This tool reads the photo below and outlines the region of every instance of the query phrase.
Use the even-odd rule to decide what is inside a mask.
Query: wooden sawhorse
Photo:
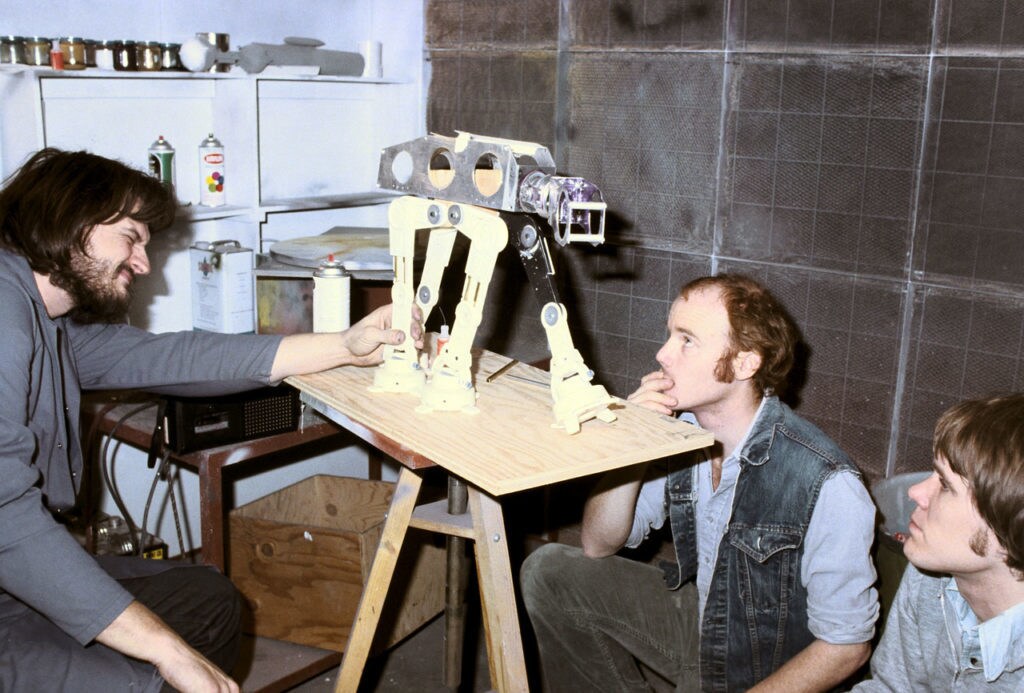
[[[645,462],[712,445],[713,435],[697,427],[625,402],[615,412],[619,419],[611,424],[595,420],[586,423],[575,436],[553,427],[547,373],[520,363],[488,383],[485,377],[508,365],[508,358],[485,351],[476,351],[473,366],[478,394],[478,413],[417,412],[419,397],[390,393],[370,394],[374,369],[349,367],[286,379],[314,409],[404,465],[349,638],[336,690],[345,693],[356,692],[407,528],[423,528],[474,541],[492,685],[501,692],[527,691],[527,681],[506,532],[499,496]],[[450,515],[444,501],[416,507],[422,480],[415,470],[436,465],[465,482],[468,490],[468,514]]]

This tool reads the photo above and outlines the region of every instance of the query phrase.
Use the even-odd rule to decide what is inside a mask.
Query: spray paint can
[[[225,205],[225,197],[224,184],[225,180],[224,149],[220,141],[211,133],[199,144],[200,205],[215,207]]]
[[[173,189],[175,185],[174,160],[175,150],[161,134],[148,150],[150,174],[166,186]]]
[[[335,260],[333,255],[328,255],[327,260],[321,263],[314,272],[313,305],[313,332],[338,332],[348,328],[350,324],[350,292],[351,278],[344,268],[341,262]]]

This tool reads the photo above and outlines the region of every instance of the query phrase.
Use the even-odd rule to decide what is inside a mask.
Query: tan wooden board
[[[304,400],[328,417],[411,466],[421,466],[425,458],[492,495],[501,495],[623,467],[711,445],[713,435],[697,427],[625,402],[614,408],[618,420],[610,424],[595,420],[587,421],[575,436],[552,426],[551,394],[548,387],[519,379],[523,378],[547,382],[547,372],[519,363],[489,384],[485,378],[510,360],[488,351],[474,351],[474,381],[479,395],[476,415],[459,412],[417,412],[419,397],[411,394],[370,393],[375,368],[344,367],[316,374],[287,378],[287,382],[302,391]],[[380,435],[394,443],[389,449],[378,444]],[[419,457],[421,464],[409,463]]]

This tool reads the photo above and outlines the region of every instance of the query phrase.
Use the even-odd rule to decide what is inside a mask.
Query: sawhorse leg
[[[339,693],[354,693],[357,689],[374,637],[385,599],[406,534],[422,482],[421,477],[403,466],[392,500],[379,544],[360,600],[355,619],[345,650],[335,691]]]
[[[500,503],[494,498],[470,486],[468,490],[469,514],[450,515],[445,500],[416,507],[415,502],[421,486],[421,478],[411,470],[403,467],[382,534],[343,659],[335,693],[349,693],[357,690],[403,541],[409,526],[476,541],[476,561],[492,686],[502,693],[527,692],[528,685],[506,535]]]

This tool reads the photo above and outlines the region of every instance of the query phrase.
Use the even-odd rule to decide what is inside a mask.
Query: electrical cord
[[[144,555],[145,549],[148,539],[148,534],[146,529],[148,522],[148,516],[155,491],[159,481],[162,478],[166,478],[166,469],[168,465],[170,453],[165,451],[161,456],[159,465],[158,465],[145,503],[142,524],[140,528],[140,540],[136,547],[136,554],[140,557]],[[173,495],[173,487],[168,483],[172,497]]]
[[[129,531],[130,537],[134,543],[137,539],[136,526],[119,492],[114,475],[114,459],[122,441],[116,441],[115,447],[109,458],[109,470],[108,465],[108,452],[110,441],[114,439],[117,430],[129,419],[147,409],[157,406],[158,402],[148,402],[132,409],[118,419],[105,439],[101,449],[100,466],[104,482],[114,502],[125,521]]]
[[[184,541],[175,493],[174,484],[178,477],[170,463],[170,451],[165,449],[161,456],[145,503],[142,524],[140,528],[140,540],[136,547],[136,553],[139,557],[144,555],[149,538],[153,536],[147,530],[149,514],[156,488],[161,479],[167,481],[168,492],[170,499],[180,553],[183,557],[185,553]]]

